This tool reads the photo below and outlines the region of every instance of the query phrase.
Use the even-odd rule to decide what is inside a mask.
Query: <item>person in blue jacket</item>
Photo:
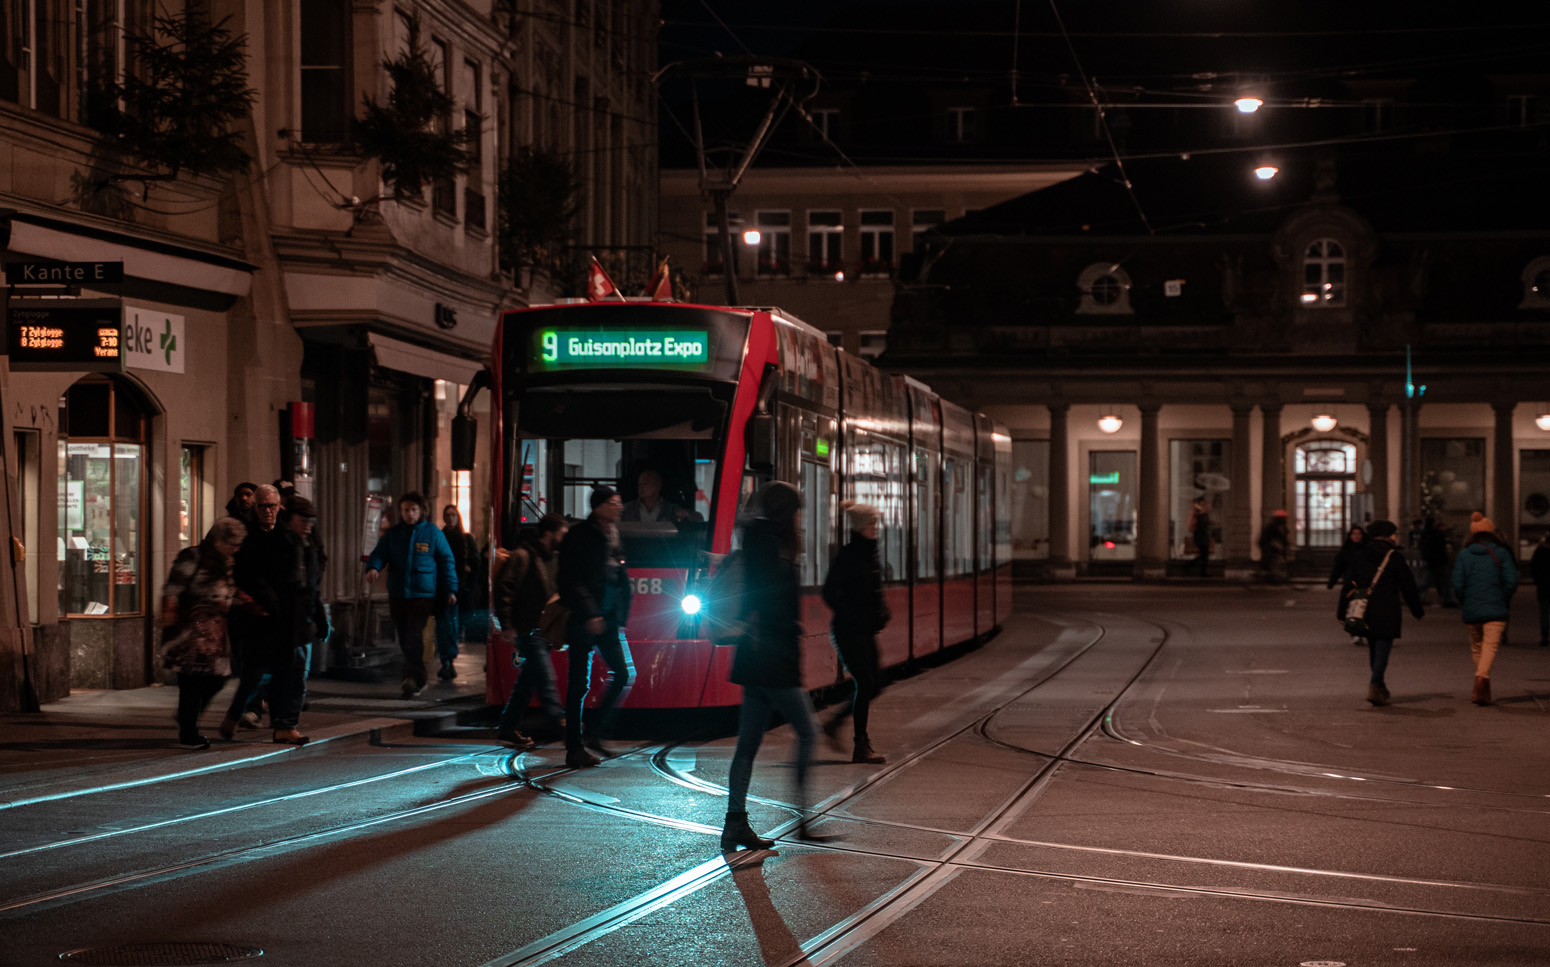
[[[441,607],[456,607],[458,585],[453,553],[441,530],[428,519],[424,497],[416,492],[408,492],[398,499],[400,521],[385,532],[367,559],[365,577],[371,584],[386,569],[390,613],[404,660],[402,692],[405,699],[418,695],[427,685],[423,638],[428,621]]]
[[[1518,574],[1512,551],[1496,534],[1494,523],[1480,512],[1473,512],[1470,526],[1471,537],[1456,557],[1453,574],[1453,589],[1461,608],[1461,617],[1468,631],[1475,671],[1472,701],[1480,706],[1491,705],[1490,678],[1492,666],[1507,627],[1511,597],[1517,586]]]

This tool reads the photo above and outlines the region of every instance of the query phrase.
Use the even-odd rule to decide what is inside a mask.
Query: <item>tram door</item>
[[[1353,444],[1330,440],[1318,440],[1298,445],[1295,452],[1295,507],[1296,545],[1300,548],[1340,548],[1353,518],[1353,501],[1356,483],[1356,448]]]

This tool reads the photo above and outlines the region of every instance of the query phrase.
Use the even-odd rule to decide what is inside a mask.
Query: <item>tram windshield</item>
[[[544,513],[558,513],[572,519],[584,519],[590,512],[590,495],[598,485],[615,489],[626,505],[619,527],[627,563],[634,568],[690,568],[700,566],[700,552],[708,548],[715,507],[713,503],[725,412],[724,402],[706,388],[662,387],[652,390],[590,392],[530,391],[515,408],[519,433],[513,440],[512,466],[521,470],[510,475],[517,520],[532,521]]]

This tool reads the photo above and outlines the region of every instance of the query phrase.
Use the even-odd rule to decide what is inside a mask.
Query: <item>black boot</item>
[[[746,810],[727,813],[720,843],[722,852],[732,852],[741,847],[749,849],[771,849],[775,842],[761,837],[750,827]]]
[[[826,843],[836,841],[840,838],[839,835],[816,832],[810,820],[804,817],[799,822],[792,835],[798,841],[814,843]]]
[[[852,763],[861,764],[883,764],[887,762],[886,757],[872,748],[868,739],[859,738],[855,741],[853,754]]]

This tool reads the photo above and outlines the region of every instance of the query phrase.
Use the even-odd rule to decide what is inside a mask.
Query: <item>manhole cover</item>
[[[143,965],[191,965],[223,963],[261,957],[264,952],[259,948],[223,943],[195,942],[169,942],[165,943],[148,943],[76,949],[60,955],[60,960],[75,964],[98,965],[105,967],[139,967]]]

